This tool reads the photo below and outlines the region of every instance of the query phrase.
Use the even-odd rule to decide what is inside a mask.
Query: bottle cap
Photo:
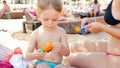
[[[38,51],[40,52],[44,52],[43,48],[42,48]]]

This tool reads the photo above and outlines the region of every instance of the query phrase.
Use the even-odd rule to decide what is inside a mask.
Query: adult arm
[[[120,39],[120,28],[120,24],[118,24],[114,26],[105,26],[105,25],[100,28],[104,29],[102,30],[109,34],[116,38]],[[118,25],[119,27],[119,28],[117,27]]]
[[[86,18],[82,19],[81,26],[83,26],[83,24],[88,23],[89,24],[93,22],[95,22],[95,18],[97,22],[104,24],[106,24],[105,20],[104,22],[104,17],[102,16],[98,16],[100,17],[94,17]]]
[[[1,11],[0,17],[2,17],[5,11],[5,7],[3,7]]]
[[[87,29],[91,32],[93,33],[97,33],[103,31],[109,34],[113,37],[120,39],[120,24],[119,24],[112,26],[107,25],[96,22],[97,23],[92,23],[87,26],[86,29]]]

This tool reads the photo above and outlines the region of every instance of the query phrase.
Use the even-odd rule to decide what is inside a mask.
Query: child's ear
[[[39,13],[37,16],[37,17],[40,21],[41,19],[41,17]]]
[[[63,16],[64,14],[64,12],[62,10],[60,13],[60,16]]]
[[[63,16],[63,12],[60,12],[59,18],[60,17],[62,17]]]
[[[36,15],[38,19],[40,19],[40,15],[37,11],[36,14]]]
[[[40,19],[40,15],[38,15],[39,20]]]
[[[38,16],[38,20],[41,20],[41,18],[42,17]]]

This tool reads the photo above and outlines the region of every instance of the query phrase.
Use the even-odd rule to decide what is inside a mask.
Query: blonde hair
[[[61,12],[62,10],[62,4],[61,0],[38,0],[37,5],[38,12],[39,14],[43,11],[49,8],[53,8],[54,9],[58,12]]]

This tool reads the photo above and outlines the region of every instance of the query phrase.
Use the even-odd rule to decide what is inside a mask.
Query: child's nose
[[[49,20],[48,23],[49,25],[52,24],[52,20]]]

